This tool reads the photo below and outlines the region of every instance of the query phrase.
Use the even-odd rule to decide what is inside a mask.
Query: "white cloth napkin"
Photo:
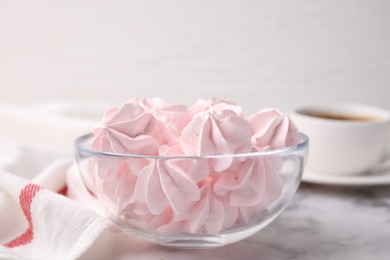
[[[75,259],[82,255],[104,230],[112,225],[109,220],[65,197],[38,185],[27,181],[12,174],[4,172],[0,172],[0,187],[1,193],[0,197],[2,213],[0,219],[1,224],[0,235],[2,246],[0,246],[0,259]],[[57,173],[54,170],[52,174]]]
[[[53,105],[46,109],[36,107],[32,109],[6,105],[0,105],[0,134],[1,138],[0,157],[0,259],[76,259],[83,255],[104,232],[106,236],[119,234],[112,223],[105,217],[99,214],[99,206],[87,192],[83,186],[73,161],[71,152],[74,139],[78,136],[89,131],[95,121],[88,118],[80,118],[81,113],[74,113],[76,109],[57,109],[53,114]],[[109,251],[110,243],[104,243],[97,253],[101,257],[110,255],[104,252]],[[58,194],[58,192],[68,194],[68,197]]]

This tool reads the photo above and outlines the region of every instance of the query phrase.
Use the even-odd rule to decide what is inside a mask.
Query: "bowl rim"
[[[263,151],[246,153],[228,154],[212,155],[176,155],[172,156],[150,155],[128,154],[117,153],[98,151],[90,149],[86,146],[86,142],[90,140],[93,136],[93,133],[88,133],[81,136],[75,139],[75,153],[81,153],[86,154],[90,156],[97,156],[120,157],[132,158],[155,159],[208,159],[229,158],[246,157],[261,156],[281,154],[288,153],[297,150],[305,149],[308,145],[309,141],[309,137],[305,134],[300,132],[299,134],[300,138],[300,142],[294,145],[280,148],[267,150]]]

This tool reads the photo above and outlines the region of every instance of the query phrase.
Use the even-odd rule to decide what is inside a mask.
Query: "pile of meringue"
[[[94,157],[90,188],[98,199],[103,201],[115,218],[123,220],[142,228],[150,230],[178,233],[192,233],[215,234],[239,226],[248,224],[259,218],[259,214],[280,197],[283,187],[279,174],[282,163],[277,156],[231,156],[239,154],[249,154],[298,144],[300,137],[297,129],[287,116],[275,109],[264,109],[248,117],[244,117],[242,108],[238,105],[216,99],[208,100],[199,100],[190,108],[183,105],[171,105],[160,99],[133,98],[119,108],[111,108],[104,113],[102,125],[94,129],[91,149],[116,154],[138,155],[134,157]]]

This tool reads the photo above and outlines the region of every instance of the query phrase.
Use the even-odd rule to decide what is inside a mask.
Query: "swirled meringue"
[[[165,135],[166,141],[169,145],[174,145],[179,143],[179,137],[183,129],[188,123],[191,119],[191,116],[187,107],[183,105],[171,105],[159,98],[148,99],[146,98],[133,98],[128,101],[129,103],[137,105],[143,108],[145,112],[150,113],[155,117],[160,125],[160,129],[163,133]]]
[[[261,148],[268,146],[270,146],[272,149],[284,147],[293,145],[299,142],[299,132],[294,124],[286,115],[282,114],[279,110],[275,109],[265,109],[256,113],[248,118],[248,121],[254,133],[253,137],[255,140],[257,146]]]
[[[109,109],[103,116],[103,125],[96,128],[93,131],[95,138],[92,144],[92,148],[101,151],[105,151],[123,154],[128,153],[133,154],[156,155],[159,145],[159,141],[162,142],[163,137],[156,121],[152,114],[148,113],[145,113],[142,107],[130,103],[126,103],[122,107]]]
[[[186,155],[194,155],[198,156],[209,155],[227,155],[250,152],[252,146],[251,141],[252,131],[245,119],[239,116],[233,110],[223,110],[219,111],[209,110],[209,111],[196,114],[191,122],[183,129],[181,137],[181,143],[183,150]],[[221,158],[215,158],[213,161],[215,171],[220,172],[230,167],[233,161],[233,157],[225,157]]]
[[[190,203],[194,201],[198,201],[200,197],[200,192],[195,182],[184,172],[180,171],[180,168],[172,168],[167,165],[165,160],[161,159],[153,161],[139,173],[137,182],[135,187],[136,197],[139,201],[147,204],[151,213],[157,215],[161,213],[170,206],[177,215],[185,214]]]

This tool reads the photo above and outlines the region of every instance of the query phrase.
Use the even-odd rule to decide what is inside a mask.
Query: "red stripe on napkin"
[[[19,203],[28,222],[29,226],[27,230],[21,235],[15,239],[5,244],[5,246],[11,248],[27,244],[31,242],[33,238],[33,229],[31,213],[31,204],[34,197],[38,192],[41,188],[41,187],[35,184],[27,184],[22,190],[19,196]]]
[[[65,186],[57,192],[59,194],[65,196],[67,196],[67,186]]]

